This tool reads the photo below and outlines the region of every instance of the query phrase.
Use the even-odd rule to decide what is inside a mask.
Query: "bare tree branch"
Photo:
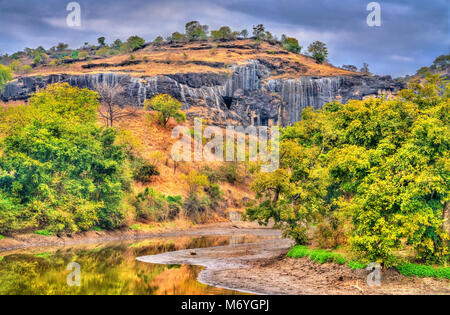
[[[137,108],[133,106],[128,106],[125,108],[126,101],[126,97],[124,95],[124,87],[118,84],[113,86],[109,86],[105,81],[96,85],[95,88],[100,96],[100,101],[102,105],[99,111],[100,116],[105,120],[107,127],[113,127],[114,123],[124,118],[129,117],[136,116],[137,112]]]

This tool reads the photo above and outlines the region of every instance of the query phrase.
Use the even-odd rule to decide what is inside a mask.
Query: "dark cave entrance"
[[[232,105],[233,99],[232,97],[224,96],[223,99],[224,103],[228,109],[230,109]]]

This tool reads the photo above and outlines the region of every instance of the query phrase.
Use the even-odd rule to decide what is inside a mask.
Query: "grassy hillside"
[[[277,45],[265,41],[257,42],[251,39],[222,42],[218,41],[206,41],[170,44],[166,43],[160,44],[151,44],[144,48],[130,53],[122,53],[107,57],[88,57],[84,60],[74,59],[67,63],[59,64],[52,62],[40,65],[28,70],[25,75],[30,76],[57,74],[61,73],[72,74],[79,74],[109,72],[116,72],[129,74],[136,77],[153,76],[160,74],[168,74],[194,72],[230,73],[229,65],[240,64],[250,59],[261,59],[273,65],[277,70],[272,73],[272,78],[287,77],[297,77],[301,75],[327,76],[334,75],[347,75],[356,73],[337,68],[327,63],[319,64],[312,58],[305,55],[290,52]]]

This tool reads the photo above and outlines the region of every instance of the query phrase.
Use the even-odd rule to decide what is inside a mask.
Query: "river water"
[[[152,255],[178,250],[232,245],[256,242],[273,237],[267,236],[241,235],[231,236],[201,236],[154,238],[144,240],[126,241],[65,247],[36,248],[8,253],[0,253],[0,294],[30,294],[34,295],[83,294],[92,295],[99,294],[114,295],[118,294],[167,295],[175,294],[180,295],[243,294],[239,292],[213,287],[197,282],[197,276],[203,267],[188,265],[169,265],[151,264],[135,260],[138,257]],[[68,268],[70,263],[77,263],[80,267],[79,278],[73,275],[73,264]],[[75,285],[78,278],[80,286]]]

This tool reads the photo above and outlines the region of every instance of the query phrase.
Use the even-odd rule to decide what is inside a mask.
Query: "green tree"
[[[308,46],[308,52],[310,52],[312,56],[318,63],[322,63],[327,60],[328,54],[328,50],[325,43],[319,41],[315,41]]]
[[[287,37],[283,39],[281,43],[283,48],[294,53],[300,53],[301,51],[301,47],[297,39],[292,37]]]
[[[255,26],[253,26],[253,34],[257,40],[261,40],[264,39],[265,35],[265,28],[263,24],[259,24]]]
[[[4,87],[12,78],[12,72],[10,68],[6,66],[0,64],[0,90],[3,91]]]
[[[371,75],[371,73],[369,69],[369,65],[368,64],[364,62],[360,70],[360,72],[367,75]]]
[[[120,39],[116,39],[111,45],[111,48],[116,50],[120,50],[122,45],[123,45],[123,43]]]
[[[143,48],[145,44],[145,40],[142,38],[138,36],[132,36],[130,37],[129,37],[126,44],[127,46],[127,50],[130,52],[136,51],[137,50]]]
[[[106,40],[105,37],[99,37],[97,40],[100,47],[104,47],[106,46],[105,41]]]
[[[240,34],[243,38],[247,38],[249,34],[248,33],[247,29],[243,29],[240,33]]]
[[[177,42],[181,42],[185,40],[185,39],[184,35],[178,32],[174,32],[174,34],[173,32],[169,39],[171,41]]]
[[[153,43],[159,45],[161,44],[165,41],[164,40],[162,36],[157,36],[153,42],[155,42]]]
[[[60,43],[56,46],[56,50],[60,52],[63,51],[67,50],[69,45],[64,43]]]
[[[341,67],[342,69],[354,72],[357,72],[358,70],[358,68],[354,65],[342,65]]]
[[[450,54],[446,55],[442,55],[436,58],[433,62],[433,67],[439,70],[445,69],[446,68],[450,66]]]
[[[167,94],[159,94],[150,99],[145,100],[144,105],[144,109],[150,109],[154,110],[158,112],[158,118],[161,124],[165,127],[170,118],[174,118],[177,122],[181,122],[186,120],[186,115],[181,111],[182,103],[178,101],[178,100]]]
[[[206,25],[202,25],[197,21],[193,21],[186,23],[185,28],[186,37],[188,41],[201,40],[203,40],[207,38],[208,26]]]
[[[335,102],[327,104],[320,110],[307,109],[302,112],[302,121],[282,130],[280,149],[280,168],[277,172],[266,174],[257,174],[252,186],[257,195],[254,204],[246,210],[250,219],[265,222],[272,218],[283,230],[285,235],[292,237],[299,243],[307,241],[306,233],[309,225],[337,219],[348,228],[348,244],[355,254],[368,262],[377,261],[388,266],[398,263],[397,251],[414,251],[417,259],[430,263],[443,263],[449,260],[448,244],[449,234],[444,228],[444,220],[448,215],[450,195],[450,149],[449,108],[450,85],[436,75],[428,77],[425,83],[414,82],[395,99],[374,98],[350,101],[346,104]]]
[[[211,36],[213,39],[220,40],[230,40],[235,39],[235,37],[233,33],[230,28],[231,27],[226,26],[222,26],[219,30],[215,30],[211,31]]]
[[[120,204],[127,178],[124,172],[125,155],[122,147],[114,145],[116,132],[112,129],[103,129],[96,126],[98,104],[97,93],[89,90],[71,87],[67,84],[55,84],[36,93],[31,97],[29,105],[6,111],[2,115],[2,119],[10,122],[2,143],[3,153],[0,157],[0,232],[10,229],[11,223],[14,229],[32,228],[49,229],[54,232],[73,232],[90,229],[95,226],[101,226],[105,228],[117,228],[122,224],[124,216]]]

